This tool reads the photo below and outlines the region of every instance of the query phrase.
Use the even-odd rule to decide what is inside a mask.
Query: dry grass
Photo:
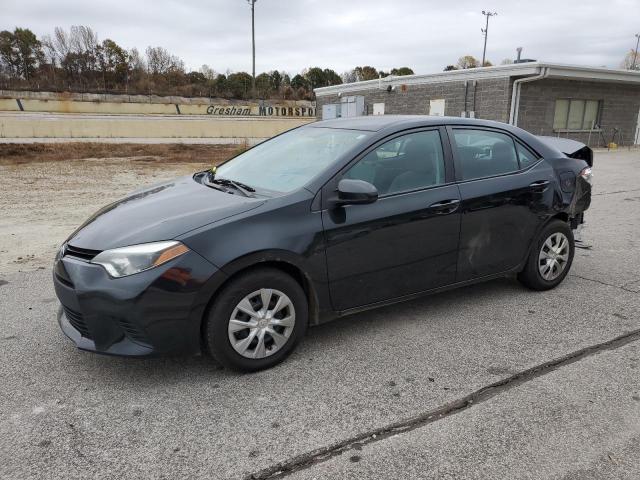
[[[178,144],[92,143],[77,142],[79,143],[44,143],[22,144],[0,144],[0,165],[69,160],[111,158],[126,158],[139,161],[170,162],[197,162],[216,165],[233,156],[247,149],[246,145],[183,144]]]

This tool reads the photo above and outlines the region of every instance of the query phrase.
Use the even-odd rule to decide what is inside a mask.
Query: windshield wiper
[[[218,184],[227,187],[231,187],[242,193],[245,197],[255,197],[252,192],[255,192],[255,189],[249,186],[237,181],[229,179],[223,178],[214,178],[209,180],[211,183]]]
[[[219,184],[217,185],[212,183],[212,176],[210,172],[209,172],[202,178],[202,183],[207,186],[226,193],[230,193],[228,189]]]
[[[228,186],[239,192],[244,196],[254,198],[253,194],[256,190],[252,187],[238,181],[225,178],[215,178],[215,166],[214,168],[206,172],[205,176],[203,179],[203,183],[210,186],[224,191],[229,193]],[[218,186],[227,187],[223,190]]]

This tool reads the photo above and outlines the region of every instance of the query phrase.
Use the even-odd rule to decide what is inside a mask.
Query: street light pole
[[[247,0],[247,2],[251,7],[251,51],[253,62],[253,66],[251,78],[251,96],[255,98],[256,94],[256,19],[255,21],[256,2],[259,0]]]
[[[255,10],[255,4],[257,0],[247,0],[251,7],[252,29],[252,95],[255,99],[255,84],[256,80],[255,69],[255,14],[254,16]]]
[[[481,32],[483,33],[484,37],[484,44],[482,60],[481,66],[485,66],[486,53],[487,39],[488,35],[488,31],[489,17],[497,15],[497,12],[483,11],[482,10],[482,14],[486,17],[486,26],[483,30],[481,27]]]
[[[638,53],[638,48],[640,41],[640,34],[635,34],[635,36],[637,39],[636,47],[635,49],[633,61],[632,65],[631,70],[635,70],[637,57]]]

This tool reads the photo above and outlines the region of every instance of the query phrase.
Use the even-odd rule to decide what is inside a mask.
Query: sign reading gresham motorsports
[[[305,106],[297,105],[269,105],[265,104],[261,105],[218,105],[212,104],[207,107],[206,113],[210,115],[223,116],[252,116],[275,117],[315,117],[316,113],[315,107],[309,105]]]

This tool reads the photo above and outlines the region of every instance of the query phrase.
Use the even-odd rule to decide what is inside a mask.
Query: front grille
[[[94,250],[75,247],[69,244],[66,244],[65,251],[64,255],[88,261],[92,260],[92,259],[102,251],[99,250]]]
[[[66,316],[70,323],[76,330],[80,332],[83,337],[90,339],[92,339],[91,334],[83,318],[82,314],[66,307],[63,307]]]
[[[126,335],[128,337],[132,340],[137,343],[141,343],[147,345],[148,341],[146,336],[141,330],[141,329],[134,324],[126,320],[127,319],[120,318],[119,323]]]

